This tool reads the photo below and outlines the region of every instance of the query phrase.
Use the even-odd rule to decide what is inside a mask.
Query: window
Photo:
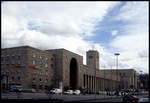
[[[20,54],[18,57],[18,60],[22,59],[21,58]]]
[[[47,60],[48,60],[48,57],[44,58]]]
[[[33,78],[33,81],[35,81],[35,78]]]
[[[34,57],[36,57],[36,54],[34,53],[31,55]]]
[[[51,64],[51,67],[53,67],[53,64]]]
[[[53,58],[51,58],[51,61],[53,61]]]
[[[40,67],[42,67],[42,62],[40,60]]]
[[[40,77],[39,81],[42,82],[42,79]]]
[[[48,80],[48,79],[46,79],[45,81],[47,84]]]
[[[33,59],[32,64],[35,65],[35,60],[34,61]]]
[[[9,61],[9,57],[7,55],[6,59],[7,63]]]
[[[32,85],[32,88],[36,89],[36,85]]]
[[[40,84],[39,89],[42,89],[43,86],[41,85]]]
[[[13,60],[10,62],[13,64],[15,64],[15,61]]]
[[[89,59],[93,58],[93,56],[89,56]]]
[[[18,60],[18,64],[21,64],[20,60]]]
[[[42,59],[42,56],[40,56],[40,59]]]
[[[57,55],[53,54],[53,58],[54,57]]]
[[[12,77],[12,80],[14,80],[14,77]]]
[[[18,77],[18,80],[20,80],[20,77]]]
[[[48,88],[48,86],[45,86],[46,91]]]
[[[48,67],[48,64],[46,62],[45,67]]]
[[[123,76],[125,76],[125,73],[123,73]]]

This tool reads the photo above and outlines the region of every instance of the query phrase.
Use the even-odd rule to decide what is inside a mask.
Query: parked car
[[[51,90],[50,89],[50,94],[61,94],[62,93],[62,89],[54,88]]]
[[[73,91],[73,94],[78,95],[81,93],[80,90],[77,90]]]
[[[27,93],[35,93],[37,91],[35,89],[31,88],[26,88],[22,89],[22,92]]]
[[[21,85],[11,85],[9,91],[12,92],[21,92],[23,88]]]
[[[136,96],[130,95],[125,95],[122,100],[122,102],[138,102],[138,98]]]
[[[108,93],[105,91],[99,91],[98,94],[101,95],[106,95]]]
[[[140,102],[149,102],[149,98],[141,98],[137,101]]]
[[[64,91],[64,94],[73,94],[73,90],[66,90],[68,91]]]

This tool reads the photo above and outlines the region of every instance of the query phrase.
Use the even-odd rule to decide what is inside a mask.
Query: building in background
[[[138,74],[137,76],[137,80],[138,84],[137,82],[137,88],[140,89],[148,91],[149,89],[149,74]]]
[[[99,55],[98,51],[94,50],[91,50],[87,51],[87,56],[86,54],[87,61],[87,65],[83,65],[83,57],[77,54],[64,49],[41,50],[28,46],[20,46],[22,47],[6,48],[2,49],[1,60],[1,88],[2,90],[7,89],[12,85],[16,84],[18,85],[22,85],[24,89],[25,88],[34,88],[38,90],[39,91],[47,90],[51,88],[60,88],[81,89],[79,88],[85,89],[90,93],[102,90],[111,89],[132,88],[137,88],[136,71],[132,69],[118,69],[118,71],[119,75],[116,75],[116,70],[101,70],[99,67]]]

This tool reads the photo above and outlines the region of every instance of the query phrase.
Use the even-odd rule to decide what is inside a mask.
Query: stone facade
[[[83,57],[77,54],[64,49],[62,49],[40,50],[29,46],[24,46],[20,47],[8,48],[2,49],[1,60],[1,87],[3,87],[3,84],[7,84],[7,86],[14,84],[19,84],[23,86],[25,88],[34,88],[38,90],[43,90],[54,87],[59,88],[60,88],[60,83],[62,83],[62,87],[69,87],[72,89],[76,89],[83,88],[87,89],[88,92],[93,92],[101,90],[118,88],[120,87],[129,88],[130,84],[135,86],[136,82],[136,74],[134,70],[132,69],[118,70],[119,75],[117,77],[115,70],[100,70],[99,65],[99,54],[97,51],[91,50],[87,52],[87,65],[83,65]],[[4,81],[4,77],[6,77],[5,79]],[[123,83],[121,82],[124,81]]]

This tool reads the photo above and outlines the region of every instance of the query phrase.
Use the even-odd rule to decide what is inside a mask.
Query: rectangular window
[[[40,67],[42,67],[42,62],[40,60]]]
[[[40,59],[42,59],[42,56],[40,56]]]
[[[20,60],[18,60],[18,64],[21,64]]]
[[[15,61],[13,60],[10,62],[13,64],[15,64]]]
[[[32,88],[36,89],[36,85],[32,85]]]
[[[44,58],[47,60],[48,60],[48,57]]]
[[[53,68],[53,64],[51,64],[52,69]]]
[[[42,89],[44,87],[41,85],[40,84],[39,89]]]
[[[45,81],[47,84],[48,80],[48,79],[46,79]]]
[[[36,57],[36,54],[34,53],[31,55],[34,57]]]
[[[14,77],[12,77],[12,80],[14,80]]]
[[[42,79],[40,77],[39,81],[42,82]]]
[[[20,54],[18,57],[18,60],[22,59],[21,58]]]
[[[20,80],[20,77],[18,77],[18,80]]]
[[[47,62],[45,65],[46,69],[48,66]]]
[[[33,59],[32,64],[35,65],[35,60],[34,61]]]

